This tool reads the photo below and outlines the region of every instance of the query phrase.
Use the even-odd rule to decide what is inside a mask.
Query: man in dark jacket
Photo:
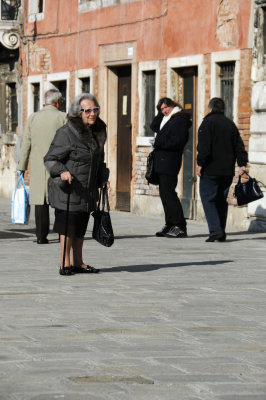
[[[177,181],[177,177],[181,167],[183,151],[189,137],[188,129],[191,124],[190,119],[190,115],[184,112],[180,106],[170,98],[163,98],[158,101],[157,108],[158,112],[151,124],[151,128],[157,135],[154,143],[155,153],[155,172],[158,176],[159,184],[159,191],[165,215],[165,225],[162,230],[156,233],[156,236],[162,237],[177,238],[187,237],[186,223],[183,212],[182,206],[176,192]]]
[[[224,101],[220,98],[212,98],[208,105],[210,112],[204,119],[198,131],[198,137],[197,174],[200,178],[200,194],[203,207],[208,225],[210,235],[206,242],[223,241],[227,240],[225,231],[228,208],[227,197],[228,193],[235,171],[236,160],[239,167],[239,175],[243,175],[248,160],[247,153],[237,127],[231,120],[224,116]]]

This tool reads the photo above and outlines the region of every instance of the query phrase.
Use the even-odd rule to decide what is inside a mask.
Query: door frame
[[[117,112],[117,166],[120,162],[122,163],[124,149],[121,148],[122,142],[128,146],[128,158],[123,166],[129,174],[121,172],[117,167],[117,178],[116,176],[117,186],[116,195],[117,199],[115,208],[118,210],[127,211],[131,211],[131,192],[132,170],[132,131],[131,127],[132,123],[131,106],[131,95],[132,77],[131,64],[112,68],[117,77],[118,86],[117,91],[118,95],[117,104],[118,105]],[[129,100],[127,101],[130,107],[126,106],[127,110],[129,110],[129,115],[126,114],[127,124],[122,123],[123,117],[123,104],[124,94],[122,94],[122,85],[125,85],[125,77],[126,79],[126,87],[130,88],[129,93],[130,93]],[[124,141],[124,134],[129,135]],[[126,191],[122,189],[126,187]]]
[[[180,190],[179,193],[181,198],[181,202],[183,207],[185,218],[196,219],[196,184],[197,180],[196,173],[196,159],[197,153],[196,149],[197,143],[197,120],[196,122],[197,114],[197,90],[198,70],[197,66],[192,66],[173,69],[173,85],[176,91],[174,99],[184,107],[186,111],[193,110],[192,120],[193,118],[193,124],[190,130],[189,142],[191,147],[191,156],[185,160],[186,150],[189,150],[187,144],[184,152],[182,166],[178,178],[182,185],[182,193]],[[191,108],[191,103],[186,103],[185,96],[185,78],[192,78],[192,88],[193,92],[190,94],[193,104]],[[188,203],[184,204],[184,198],[185,186],[190,193],[186,199]],[[185,174],[186,165],[191,170],[189,174],[190,178]],[[186,175],[186,181],[184,180]]]
[[[174,77],[177,69],[183,69],[191,67],[197,68],[198,75],[196,87],[194,89],[195,94],[194,99],[194,109],[193,132],[195,142],[193,147],[195,147],[197,143],[197,132],[199,125],[202,120],[204,116],[205,98],[206,98],[205,91],[205,75],[206,75],[204,63],[204,55],[194,55],[196,56],[191,56],[176,58],[172,58],[167,60],[167,93],[168,97],[172,98],[176,98],[174,83]],[[198,209],[197,202],[200,202],[199,189],[199,181],[197,180],[194,185],[193,202],[194,200],[193,209],[194,211],[191,217],[193,219],[197,219],[197,211]],[[181,171],[180,177],[178,181],[177,190],[180,196],[182,197],[183,191],[183,175]],[[196,151],[193,155],[193,162],[196,168]]]
[[[135,175],[135,151],[137,132],[136,115],[138,102],[137,99],[137,81],[136,42],[129,42],[127,43],[119,43],[100,46],[99,59],[98,91],[95,91],[96,98],[97,96],[101,107],[101,112],[100,116],[107,125],[107,140],[105,148],[105,159],[110,170],[110,191],[109,196],[111,209],[115,209],[116,204],[117,178],[117,123],[118,101],[118,78],[112,69],[131,65],[131,120],[132,125],[131,138],[132,160],[132,174],[130,192],[130,197],[131,201],[130,208],[132,209],[134,190],[133,184]]]

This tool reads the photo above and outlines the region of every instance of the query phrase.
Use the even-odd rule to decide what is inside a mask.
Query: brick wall
[[[69,88],[69,106],[73,100],[75,96],[75,71],[71,71],[70,73]]]
[[[208,104],[211,97],[211,55],[209,54],[205,54],[204,56],[205,74],[205,89],[204,108],[204,114],[205,116],[208,112]]]
[[[249,148],[250,130],[250,117],[252,112],[251,105],[251,82],[250,75],[251,77],[252,54],[252,49],[246,49],[241,51],[240,62],[239,90],[238,101],[238,120],[237,124],[240,134],[245,146],[247,153]],[[236,166],[235,170],[235,174],[232,185],[229,192],[228,199],[229,204],[237,205],[237,201],[233,195],[234,191],[234,187],[238,180],[238,167]]]
[[[239,87],[238,108],[238,126],[240,133],[245,145],[246,150],[248,151],[248,147],[250,135],[250,117],[252,112],[251,103],[251,82],[250,75],[251,77],[252,54],[252,49],[241,50],[240,67]]]
[[[145,178],[146,166],[147,161],[147,157],[151,150],[151,148],[146,146],[136,147],[135,158],[135,176],[134,193],[137,195],[144,195],[159,196],[158,186],[150,185],[147,182]],[[167,61],[163,59],[160,63],[160,98],[166,96],[167,96]]]
[[[167,95],[167,62],[166,60],[162,60],[161,62],[160,60],[160,98],[161,98]]]
[[[158,186],[150,185],[148,184],[146,178],[145,180],[146,165],[147,161],[147,157],[150,151],[151,151],[150,147],[142,146],[144,147],[137,147],[135,154],[136,164],[136,171],[135,178],[134,193],[137,195],[148,195],[157,196],[159,195]]]

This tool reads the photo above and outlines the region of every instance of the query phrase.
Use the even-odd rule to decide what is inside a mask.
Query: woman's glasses
[[[99,112],[99,107],[93,107],[95,108],[81,109],[81,112],[83,112],[88,115],[89,114],[93,113],[96,114]]]

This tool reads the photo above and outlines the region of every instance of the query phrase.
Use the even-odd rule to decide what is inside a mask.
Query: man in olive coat
[[[30,115],[23,138],[18,169],[24,173],[28,166],[28,162],[30,158],[30,191],[29,200],[31,205],[35,205],[35,216],[37,243],[42,244],[48,243],[47,236],[49,232],[49,216],[48,193],[48,186],[49,174],[44,166],[43,159],[48,150],[57,130],[67,122],[66,113],[59,111],[63,100],[62,95],[58,90],[50,89],[45,94],[45,105],[43,109]]]

